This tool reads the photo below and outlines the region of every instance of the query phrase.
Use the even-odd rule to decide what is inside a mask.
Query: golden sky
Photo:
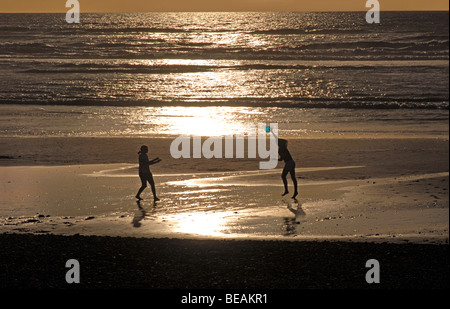
[[[366,11],[365,4],[367,0],[78,0],[81,8],[81,12],[140,12],[163,11]],[[0,5],[0,12],[66,12],[65,4],[66,0],[1,0]],[[425,10],[443,10],[448,11],[449,7],[449,0],[379,0],[382,11]]]

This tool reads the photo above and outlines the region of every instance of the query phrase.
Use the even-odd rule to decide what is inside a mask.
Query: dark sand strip
[[[320,289],[324,288],[399,289],[414,288],[449,289],[449,245],[445,245],[339,242],[307,242],[157,239],[120,238],[115,237],[0,234],[0,288],[123,288],[166,289]],[[68,285],[65,280],[66,269],[65,264],[68,259],[78,259],[81,269],[81,283]],[[365,276],[368,269],[365,265],[368,259],[378,259],[381,269],[381,284],[370,284],[366,283]]]

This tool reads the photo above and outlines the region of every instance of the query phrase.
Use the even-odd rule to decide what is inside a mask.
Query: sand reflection
[[[199,235],[206,236],[222,236],[226,234],[225,230],[231,220],[232,212],[221,212],[213,213],[198,212],[194,213],[184,213],[176,214],[171,217],[171,220],[175,221],[176,225],[173,232],[182,233]]]

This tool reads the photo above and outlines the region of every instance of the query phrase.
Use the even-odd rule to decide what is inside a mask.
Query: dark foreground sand
[[[318,289],[326,288],[391,289],[419,288],[449,289],[449,245],[436,245],[340,242],[305,242],[165,239],[151,239],[73,236],[0,234],[0,288],[129,288],[162,289]],[[65,280],[66,269],[65,264],[68,259],[77,259],[80,263],[81,283],[68,285]],[[366,283],[365,276],[368,269],[365,265],[368,259],[377,259],[380,264],[381,284],[370,284]]]

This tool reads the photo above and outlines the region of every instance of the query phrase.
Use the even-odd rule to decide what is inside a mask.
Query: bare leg
[[[288,185],[286,175],[287,177],[288,170],[284,169],[283,170],[281,177],[284,185],[285,190],[283,194],[281,195],[283,196],[287,195],[289,193],[288,189]]]
[[[136,197],[139,201],[143,199],[142,198],[141,199],[140,194],[144,191],[147,186],[147,180],[141,177],[141,182],[142,184],[136,196]]]
[[[141,199],[140,194],[144,191],[147,186],[145,185],[146,186],[141,186],[141,187],[138,192],[136,196],[136,197],[138,200],[142,200],[142,197]]]
[[[298,186],[295,174],[295,165],[291,170],[290,172],[292,181],[293,181],[293,183],[295,191],[293,196],[292,197],[294,200],[298,194]]]
[[[149,181],[153,195],[154,199],[154,201],[159,201],[159,199],[156,194],[156,190],[154,181],[152,176],[150,176]]]

